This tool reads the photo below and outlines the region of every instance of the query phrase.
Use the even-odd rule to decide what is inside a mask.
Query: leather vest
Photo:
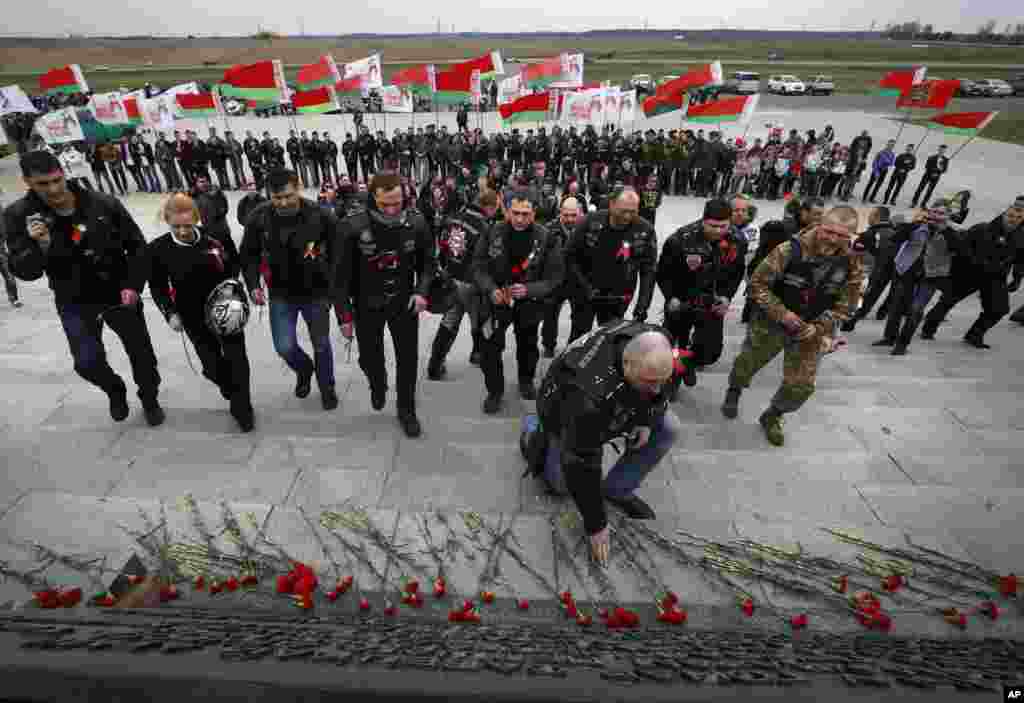
[[[609,420],[603,441],[619,436],[649,417],[649,413],[657,410],[648,402],[637,403],[638,396],[629,387],[620,369],[619,349],[630,340],[643,332],[656,331],[664,334],[664,330],[654,325],[623,320],[608,326],[600,327],[570,343],[552,363],[553,371],[547,374],[540,390],[537,406],[542,419],[553,400],[566,386],[581,390]]]
[[[633,224],[629,229],[623,232],[621,242],[615,256],[626,269],[626,279],[632,281],[636,271],[635,257],[647,255],[649,248],[653,246],[652,235],[644,229]],[[584,236],[584,244],[586,249],[591,250],[597,246],[604,230],[609,228],[609,211],[602,211],[594,214],[589,220],[587,230]],[[594,281],[595,286],[600,282]],[[588,252],[588,257],[593,255]]]
[[[405,299],[413,293],[413,280],[417,250],[417,234],[416,219],[406,215],[402,223],[396,226],[398,240],[393,240],[391,234],[382,231],[382,225],[373,221],[370,213],[363,211],[350,217],[350,225],[357,238],[358,263],[357,290],[353,290],[353,297],[357,299],[359,306],[374,310],[382,309],[397,299]],[[381,241],[385,235],[394,242],[393,247]]]
[[[481,214],[467,208],[454,216],[447,218],[441,228],[438,238],[438,247],[439,251],[438,262],[442,270],[454,279],[465,282],[471,282],[470,268],[475,248],[481,234],[487,228],[487,224]],[[452,236],[461,231],[463,241],[459,250],[452,250]]]
[[[849,258],[845,256],[822,257],[808,260],[803,255],[800,239],[794,237],[790,240],[792,248],[788,263],[782,275],[774,285],[773,292],[783,303],[787,309],[795,313],[805,322],[811,322],[833,307],[846,287],[849,274]]]

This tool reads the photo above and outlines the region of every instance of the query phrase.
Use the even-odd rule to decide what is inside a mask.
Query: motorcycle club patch
[[[688,267],[691,271],[697,271],[701,266],[704,258],[700,255],[686,255],[686,263]]]

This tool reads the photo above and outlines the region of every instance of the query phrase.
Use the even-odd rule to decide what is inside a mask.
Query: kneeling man
[[[669,332],[658,326],[632,321],[614,321],[572,342],[552,363],[541,386],[537,402],[538,416],[526,416],[521,446],[533,473],[542,475],[551,493],[572,495],[582,515],[595,560],[605,564],[608,556],[608,530],[603,498],[622,508],[633,519],[654,519],[654,511],[634,493],[653,468],[667,455],[680,433],[680,422],[668,409],[668,387],[679,364]],[[626,449],[602,483],[602,445],[622,436]]]

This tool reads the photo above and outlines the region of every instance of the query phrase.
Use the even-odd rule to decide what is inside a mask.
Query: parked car
[[[804,94],[806,91],[806,85],[795,76],[791,75],[778,75],[774,76],[770,76],[768,84],[768,91],[783,94]]]
[[[89,70],[96,71],[108,71],[110,70],[110,66],[106,65],[96,65],[98,66],[94,66]]]
[[[976,97],[984,95],[983,89],[973,80],[960,78],[959,80],[960,86],[957,92],[958,97]]]
[[[636,89],[639,92],[651,92],[653,89],[653,82],[652,77],[648,74],[637,74],[632,77],[630,81],[631,87]]]
[[[738,71],[734,73],[730,78],[725,81],[722,92],[736,94],[755,94],[760,92],[761,79],[758,73]]]
[[[832,95],[834,92],[834,84],[831,76],[819,75],[811,79],[806,86],[807,92],[812,95]]]
[[[1008,97],[1014,94],[1013,88],[1007,82],[997,79],[982,79],[976,82],[987,97]]]

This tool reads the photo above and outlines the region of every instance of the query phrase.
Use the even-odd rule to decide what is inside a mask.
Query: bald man
[[[680,434],[680,422],[668,409],[668,389],[678,366],[670,333],[659,326],[619,319],[571,342],[550,366],[542,384],[537,403],[537,414],[525,417],[520,446],[530,467],[526,471],[542,477],[550,493],[572,496],[582,516],[595,559],[606,562],[608,546],[607,520],[602,497],[624,510],[632,519],[652,519],[656,516],[650,506],[633,493],[651,471],[667,455]],[[603,445],[621,437],[625,439],[625,450],[602,484]]]
[[[564,284],[559,289],[553,292],[549,300],[542,328],[542,340],[545,358],[554,358],[555,350],[557,343],[559,317],[566,298]],[[557,221],[549,229],[550,235],[558,240],[559,251],[564,251],[565,247],[575,230],[582,213],[579,201],[575,197],[571,196],[563,200]]]
[[[571,341],[591,331],[595,320],[601,325],[624,317],[634,297],[636,301],[632,318],[639,322],[645,322],[654,291],[657,253],[657,238],[653,226],[639,215],[640,197],[634,189],[625,187],[612,192],[607,209],[588,214],[581,222],[566,248],[565,267],[572,308]]]

